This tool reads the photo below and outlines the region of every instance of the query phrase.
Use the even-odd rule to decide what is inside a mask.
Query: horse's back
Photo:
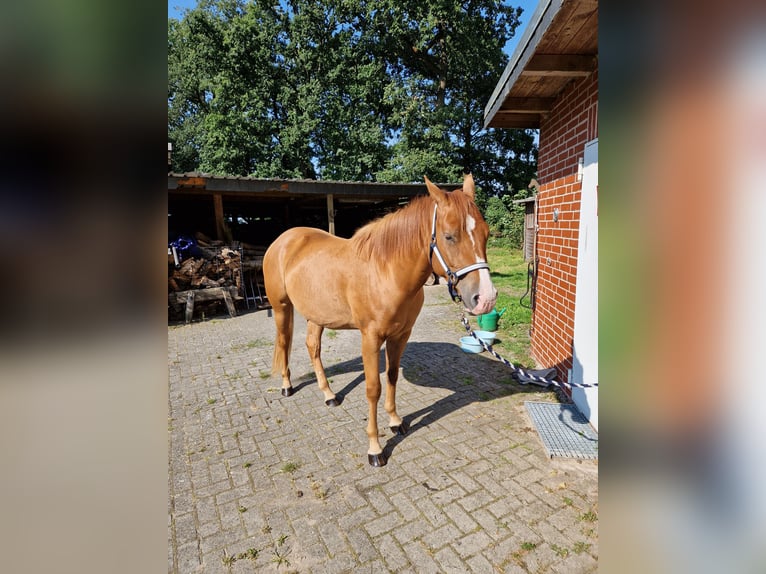
[[[264,256],[263,269],[267,295],[271,302],[273,296],[278,301],[289,301],[308,319],[318,324],[334,328],[354,327],[347,295],[349,279],[349,269],[354,267],[348,240],[334,236],[318,228],[296,227],[286,231],[273,242]]]
[[[278,269],[284,272],[287,267],[299,263],[304,259],[313,257],[324,245],[331,244],[337,246],[346,241],[317,228],[303,227],[293,227],[284,232],[270,245],[265,254],[263,262],[264,274],[274,272]]]

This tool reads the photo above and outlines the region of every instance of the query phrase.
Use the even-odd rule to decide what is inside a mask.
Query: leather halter
[[[490,269],[488,263],[484,262],[475,263],[462,268],[454,272],[450,269],[442,255],[436,243],[436,222],[438,205],[435,205],[432,223],[432,229],[430,246],[429,251],[429,262],[433,268],[432,257],[435,254],[439,262],[446,272],[448,283],[448,289],[453,301],[458,302],[463,301],[455,288],[461,277],[462,277],[473,271],[481,269]]]

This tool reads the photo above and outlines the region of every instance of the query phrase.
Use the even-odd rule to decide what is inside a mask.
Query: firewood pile
[[[238,242],[226,245],[223,241],[213,240],[198,231],[193,241],[189,238],[180,238],[169,245],[176,247],[174,256],[173,249],[169,247],[168,262],[168,284],[170,311],[172,315],[180,314],[189,291],[222,288],[228,291],[234,303],[245,299],[253,279],[261,274],[264,247]],[[223,301],[214,300],[206,302],[208,307],[215,307]],[[202,293],[197,293],[197,299],[200,303],[206,299]],[[204,304],[200,309],[205,312]]]

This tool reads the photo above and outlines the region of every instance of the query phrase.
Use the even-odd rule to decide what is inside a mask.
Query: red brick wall
[[[595,72],[586,78],[572,81],[560,95],[550,114],[543,120],[540,130],[538,169],[539,190],[538,194],[537,277],[536,304],[532,324],[531,344],[533,356],[540,367],[556,367],[562,380],[567,380],[567,370],[572,367],[572,345],[574,330],[574,311],[581,183],[577,181],[578,159],[583,157],[585,144],[597,137],[598,73]],[[558,209],[558,220],[554,222],[554,209]]]

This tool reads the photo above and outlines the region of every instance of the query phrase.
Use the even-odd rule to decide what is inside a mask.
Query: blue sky
[[[518,41],[523,34],[525,28],[538,3],[538,0],[510,0],[512,5],[522,7],[524,11],[520,19],[520,24],[514,36],[506,47],[507,54],[512,54]],[[197,4],[197,0],[168,0],[168,18],[181,18],[185,9],[192,8]]]
[[[197,4],[197,0],[168,0],[168,18],[176,18],[180,19],[185,9],[189,8],[193,8]]]

